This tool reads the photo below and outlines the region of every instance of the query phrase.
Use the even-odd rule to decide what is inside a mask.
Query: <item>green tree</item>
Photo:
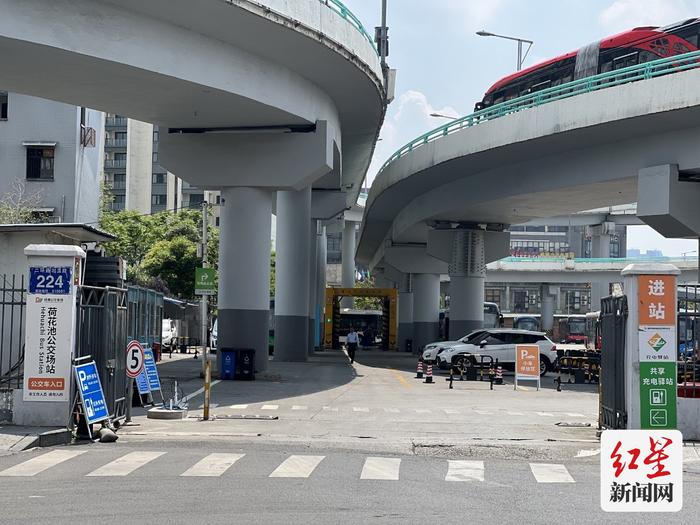
[[[354,308],[360,310],[382,310],[382,299],[374,297],[354,297]],[[375,288],[375,283],[373,277],[365,280],[356,280],[355,288]]]
[[[179,237],[171,240],[162,240],[155,243],[148,252],[143,261],[142,266],[144,273],[149,276],[162,279],[171,293],[183,299],[189,299],[194,297],[194,285],[195,269],[202,264],[197,254],[196,244],[185,237]]]

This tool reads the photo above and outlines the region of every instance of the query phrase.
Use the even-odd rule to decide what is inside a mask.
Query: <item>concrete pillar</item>
[[[602,226],[598,226],[593,228],[591,251],[592,258],[610,258],[610,247],[611,235],[605,232],[609,231]]]
[[[601,282],[591,282],[591,302],[590,306],[592,311],[599,311],[601,308],[601,299],[610,295],[609,290],[609,283]]]
[[[541,313],[542,329],[550,333],[553,329],[554,321],[554,312],[555,298],[549,286],[543,284],[541,293],[542,295],[542,302]]]
[[[413,331],[413,350],[415,354],[422,353],[423,348],[426,344],[436,341],[439,335],[439,311],[440,289],[440,278],[439,274],[415,274],[413,277]]]
[[[318,348],[322,348],[323,335],[326,282],[327,248],[327,239],[326,226],[319,228],[318,245],[316,265],[317,265],[316,283],[317,289],[317,320],[315,328],[315,336],[316,334],[315,344]]]
[[[309,226],[311,219],[311,187],[298,191],[277,191],[277,236],[276,269],[275,326],[275,361],[306,361],[307,355],[309,322],[308,317],[309,309],[310,243]]]
[[[398,337],[399,351],[404,351],[406,347],[406,340],[413,340],[413,303],[414,299],[412,279],[411,274],[405,274],[402,282],[400,283],[398,297]]]
[[[355,222],[351,221],[345,221],[342,237],[342,288],[353,288],[355,283],[355,255],[356,239]],[[350,297],[341,299],[341,308],[353,308],[353,298]]]
[[[484,316],[483,310],[485,277],[486,275],[484,233],[480,231],[473,231],[463,230],[454,232],[452,244],[452,255],[448,270],[450,278],[450,320],[449,325],[450,339],[455,340],[460,338],[476,329],[483,328]]]
[[[272,194],[269,190],[237,187],[223,189],[220,213],[219,282],[218,302],[219,316],[218,327],[219,347],[252,348],[256,350],[256,369],[261,372],[267,368],[268,356],[269,309],[270,234],[271,224]]]
[[[315,347],[315,330],[318,308],[317,310],[318,295],[317,274],[318,228],[318,221],[313,219],[310,223],[309,235],[310,241],[309,276],[308,331],[308,344],[307,348],[309,356],[313,354]]]

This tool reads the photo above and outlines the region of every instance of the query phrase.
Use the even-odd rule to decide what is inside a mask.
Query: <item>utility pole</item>
[[[203,358],[202,362],[203,366],[204,388],[204,409],[203,420],[209,420],[210,400],[211,370],[209,361],[208,340],[208,295],[202,295],[200,304],[202,321],[201,332],[201,339]],[[207,255],[208,233],[208,204],[205,200],[202,204],[202,243],[201,247],[202,263],[202,268],[208,268]]]
[[[389,73],[389,68],[386,59],[389,54],[389,45],[387,21],[387,0],[382,0],[382,7],[381,26],[375,28],[375,41],[379,53],[385,89],[388,89]]]

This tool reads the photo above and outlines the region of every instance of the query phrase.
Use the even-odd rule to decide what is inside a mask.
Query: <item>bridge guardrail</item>
[[[694,51],[620,69],[580,79],[515,98],[508,101],[485,108],[434,129],[420,136],[397,150],[380,168],[379,174],[391,163],[417,148],[452,133],[498,118],[527,109],[574,96],[640,80],[644,80],[671,73],[700,67],[700,51]]]
[[[320,2],[339,14],[342,18],[346,20],[358,30],[370,43],[375,51],[375,52],[379,53],[373,39],[367,31],[360,20],[339,0],[319,0]]]

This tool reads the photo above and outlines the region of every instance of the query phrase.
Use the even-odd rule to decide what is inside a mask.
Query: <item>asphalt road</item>
[[[578,459],[553,467],[527,461],[491,459],[472,457],[437,458],[412,455],[372,455],[306,447],[265,444],[237,445],[191,441],[164,444],[154,441],[141,443],[92,444],[31,451],[0,457],[0,522],[4,524],[145,523],[151,524],[312,523],[532,523],[640,523],[695,523],[699,514],[700,473],[685,473],[684,511],[673,515],[609,515],[599,509],[598,456]]]

